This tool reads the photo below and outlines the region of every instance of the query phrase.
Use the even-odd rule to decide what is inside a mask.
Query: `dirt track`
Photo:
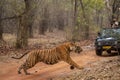
[[[78,69],[70,70],[70,66],[67,63],[63,62],[59,62],[58,64],[52,65],[47,65],[42,63],[38,63],[36,66],[29,70],[30,73],[32,73],[32,75],[18,74],[17,73],[17,69],[20,65],[22,61],[18,60],[15,60],[11,59],[10,61],[2,62],[1,60],[0,65],[0,80],[9,80],[7,79],[12,80],[52,80],[52,78],[64,75],[64,76],[67,75],[68,75],[75,72],[75,71],[79,71]],[[74,54],[76,53],[71,54],[72,59],[78,64],[82,66],[87,67],[88,64],[89,66],[89,63],[93,63],[92,62],[104,59],[106,59],[106,57],[103,57],[96,56],[95,52],[93,51],[95,50],[86,50],[84,51],[80,54]],[[107,57],[107,58],[111,58],[109,57]]]

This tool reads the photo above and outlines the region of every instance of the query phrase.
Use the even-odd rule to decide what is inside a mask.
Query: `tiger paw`
[[[84,69],[84,67],[79,67],[79,69]]]
[[[31,73],[24,73],[27,75],[31,75]]]
[[[20,70],[19,72],[18,70],[18,74],[21,74]]]
[[[38,71],[35,71],[36,74]]]
[[[74,66],[70,66],[70,69],[73,70],[74,68]]]

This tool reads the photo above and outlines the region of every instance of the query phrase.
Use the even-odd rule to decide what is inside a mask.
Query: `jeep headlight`
[[[117,42],[116,40],[114,43],[115,45],[119,43]]]
[[[98,45],[101,45],[101,42],[98,42]]]

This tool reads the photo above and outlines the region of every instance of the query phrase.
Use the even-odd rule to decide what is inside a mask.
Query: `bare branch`
[[[21,16],[25,14],[25,12],[21,13],[23,14],[17,15],[10,17],[1,18],[1,20],[5,20],[10,19],[20,18]]]
[[[105,0],[105,4],[108,10],[110,10],[112,13],[112,10],[109,3],[109,0]]]

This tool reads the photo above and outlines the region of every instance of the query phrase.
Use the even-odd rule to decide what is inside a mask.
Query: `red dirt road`
[[[79,71],[78,69],[70,70],[70,66],[67,63],[63,62],[64,61],[58,63],[54,65],[47,65],[43,63],[39,63],[34,67],[29,70],[28,71],[33,74],[29,75],[25,75],[24,73],[22,74],[17,74],[17,70],[20,65],[23,61],[21,60],[16,60],[12,59],[8,62],[0,62],[0,80],[52,80],[52,78],[64,75],[64,76],[67,75],[68,75],[75,72],[75,71]],[[78,64],[82,66],[87,67],[88,64],[93,62],[104,58],[104,57],[95,56],[97,55],[95,54],[94,50],[87,50],[89,51],[84,51],[80,54],[74,54],[76,53],[71,54],[72,59]]]

